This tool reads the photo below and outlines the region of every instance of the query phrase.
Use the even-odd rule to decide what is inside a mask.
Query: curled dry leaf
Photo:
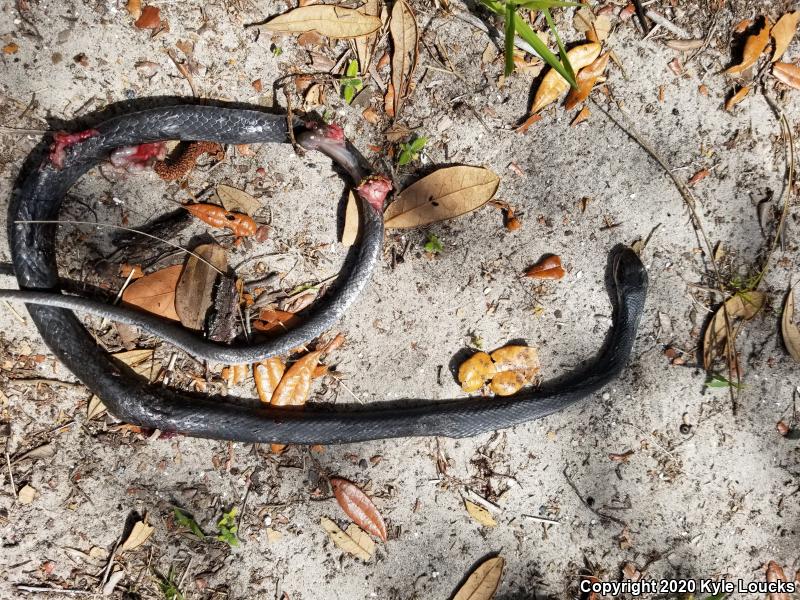
[[[767,18],[764,18],[764,22],[762,27],[757,34],[749,35],[746,41],[743,52],[742,62],[729,68],[725,71],[727,74],[736,76],[740,75],[756,63],[759,57],[769,43],[771,24]]]
[[[480,564],[470,575],[461,587],[453,597],[453,600],[491,600],[494,596],[499,586],[501,580],[505,562],[503,558],[498,556],[489,559]]]
[[[279,335],[283,332],[294,327],[303,320],[293,313],[281,310],[264,309],[259,314],[259,319],[253,322],[253,328],[262,332],[268,332]]]
[[[377,31],[381,26],[381,20],[376,16],[371,16],[357,10],[326,4],[315,4],[297,8],[289,11],[272,19],[264,25],[267,30],[279,33],[303,33],[311,31],[315,31],[322,35],[336,39],[347,39],[367,36]]]
[[[771,29],[770,34],[774,41],[775,48],[770,62],[776,62],[783,56],[795,34],[800,18],[800,10],[783,14]]]
[[[541,279],[560,279],[564,277],[565,272],[562,266],[560,256],[556,255],[549,255],[525,271],[524,275],[527,277]]]
[[[703,47],[705,41],[701,39],[693,39],[687,40],[675,39],[666,41],[665,44],[670,48],[675,50],[684,52],[698,49]]]
[[[458,373],[458,379],[464,392],[471,393],[480,390],[486,381],[491,380],[497,372],[496,368],[489,355],[485,352],[480,351],[474,354],[460,365]]]
[[[586,33],[586,38],[591,42],[596,42],[601,43],[607,39],[608,39],[611,29],[611,22],[608,16],[604,14],[600,14],[595,19],[590,28]]]
[[[725,110],[730,112],[737,105],[748,95],[751,89],[749,86],[743,86],[733,95],[725,102]]]
[[[366,36],[356,38],[354,41],[361,74],[366,75],[372,56],[377,38],[377,33]],[[365,15],[379,18],[381,10],[381,0],[368,0],[358,10]]]
[[[305,404],[309,397],[313,375],[322,354],[322,351],[313,351],[296,360],[286,371],[272,395],[271,404],[275,406],[296,406]]]
[[[499,185],[499,177],[488,169],[468,166],[455,166],[440,169],[421,179],[402,191],[388,207],[384,214],[385,226],[389,228],[410,228],[456,217],[481,207],[493,197]]]
[[[590,116],[590,112],[588,106],[584,106],[578,113],[573,120],[570,125],[572,127],[576,126],[581,123],[587,120]]]
[[[468,500],[464,500],[466,510],[471,517],[480,524],[487,527],[493,527],[497,525],[496,521],[488,510],[481,506]]]
[[[794,310],[794,292],[791,288],[787,295],[781,319],[781,328],[783,341],[790,355],[796,362],[800,363],[800,330],[793,320]]]
[[[362,529],[384,541],[387,539],[387,531],[385,523],[377,508],[372,501],[358,486],[347,480],[340,478],[331,478],[330,483],[338,503],[346,514]]]
[[[778,80],[787,85],[796,89],[800,89],[800,67],[792,63],[776,62],[772,68],[772,73]]]
[[[341,243],[345,246],[352,246],[356,241],[359,230],[359,210],[358,203],[352,191],[348,193],[348,200],[345,211],[345,216],[344,225],[341,238]]]
[[[140,520],[136,522],[130,534],[120,548],[120,552],[123,552],[135,549],[142,545],[152,534],[155,529],[145,522]]]
[[[214,303],[213,290],[219,274],[211,265],[224,273],[227,269],[227,257],[225,249],[214,243],[197,246],[193,252],[208,262],[201,261],[197,256],[190,255],[176,287],[175,298],[175,310],[181,322],[185,327],[198,331],[203,330],[206,320],[207,313]]]
[[[353,555],[365,562],[370,560],[375,549],[375,542],[370,538],[368,534],[353,524],[349,526],[346,532],[341,530],[332,520],[322,516],[320,523],[323,528],[337,547],[348,553]]]
[[[607,66],[610,56],[609,52],[600,56],[589,65],[579,71],[576,77],[577,88],[571,89],[566,99],[565,106],[566,110],[571,110],[579,104],[587,99],[592,89],[604,72]]]
[[[778,582],[787,582],[789,581],[782,567],[776,561],[770,561],[766,567],[766,579],[768,583],[775,584]],[[772,592],[768,594],[770,600],[790,600],[789,594],[785,592]]]
[[[392,40],[393,48],[391,63],[391,79],[393,94],[393,112],[392,117],[399,117],[404,102],[410,93],[413,80],[413,75],[417,65],[418,58],[419,32],[414,13],[410,6],[403,0],[397,0],[393,6],[389,28]]]
[[[175,297],[177,284],[183,269],[183,265],[174,265],[144,276],[138,279],[123,291],[122,299],[124,303],[165,318],[177,321],[179,320],[175,307]]]
[[[133,25],[140,29],[159,29],[161,21],[160,16],[160,10],[158,7],[150,6],[146,6],[141,9],[140,15]]]
[[[550,68],[542,80],[537,90],[530,113],[536,113],[559,98],[565,92],[570,88],[569,83],[554,69]],[[599,55],[601,48],[599,43],[594,42],[574,47],[566,53],[575,72],[591,64]]]
[[[256,388],[260,401],[267,404],[271,403],[272,396],[283,376],[285,371],[285,366],[282,360],[278,357],[271,357],[253,365],[253,375]]]
[[[720,306],[709,323],[704,334],[703,353],[703,362],[705,370],[710,370],[713,361],[716,356],[727,356],[726,348],[729,342],[727,335],[724,308]],[[751,320],[763,307],[767,296],[763,292],[755,291],[737,293],[725,302],[730,320],[738,319]]]
[[[261,203],[251,195],[244,191],[227,185],[218,185],[215,191],[218,198],[223,207],[228,211],[237,211],[252,216],[261,208]]]

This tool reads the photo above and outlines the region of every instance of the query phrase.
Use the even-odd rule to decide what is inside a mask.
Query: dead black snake
[[[377,186],[362,186],[362,239],[355,262],[338,287],[303,324],[269,343],[235,347],[216,344],[152,316],[72,296],[60,295],[55,255],[55,225],[30,222],[56,220],[66,192],[85,172],[105,159],[117,148],[162,140],[205,140],[228,144],[287,142],[286,118],[254,110],[195,105],[180,105],[135,112],[104,121],[88,132],[58,138],[52,154],[19,184],[9,208],[9,240],[14,268],[21,291],[0,290],[0,299],[23,300],[48,347],[118,417],[136,425],[201,437],[252,442],[311,443],[343,443],[394,437],[434,435],[464,437],[541,418],[584,398],[618,376],[630,356],[647,291],[647,274],[637,255],[629,248],[616,248],[609,263],[613,280],[614,319],[605,347],[590,367],[555,384],[505,398],[475,398],[430,402],[403,407],[327,410],[309,406],[302,410],[253,406],[245,400],[237,403],[148,384],[102,350],[71,310],[78,310],[143,327],[197,357],[226,363],[248,363],[285,353],[310,341],[335,323],[365,286],[380,255],[383,237],[381,206],[386,191],[385,180],[377,179]],[[298,140],[305,148],[322,150],[346,169],[357,184],[364,178],[353,156],[341,140],[321,137],[316,130],[299,134]]]

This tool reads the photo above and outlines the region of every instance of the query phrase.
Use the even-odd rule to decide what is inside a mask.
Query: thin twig
[[[70,388],[76,388],[83,387],[83,384],[79,382],[71,382],[54,379],[42,378],[9,378],[8,383],[38,385],[42,384],[55,387]]]
[[[96,593],[88,590],[70,589],[54,588],[43,586],[31,586],[18,584],[15,586],[17,591],[36,593],[61,594],[72,595],[93,595]]]
[[[15,499],[19,497],[18,496],[16,489],[10,457],[7,451],[5,451],[5,455],[9,476],[11,486]]]
[[[570,477],[567,472],[567,468],[566,466],[562,472],[567,482],[573,490],[583,505],[590,511],[601,519],[605,519],[614,522],[623,527],[628,525],[622,520],[607,514],[601,513],[587,503]]]
[[[18,220],[13,223],[22,224],[63,224],[84,225],[105,228],[119,229],[154,239],[187,253],[206,264],[221,275],[225,274],[203,257],[188,249],[176,243],[169,240],[160,238],[151,234],[135,229],[117,225],[92,222],[72,220]]]

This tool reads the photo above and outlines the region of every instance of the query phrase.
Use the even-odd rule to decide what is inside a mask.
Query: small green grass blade
[[[549,9],[546,8],[542,11],[551,30],[555,37],[559,50],[561,62],[564,67],[571,76],[567,81],[575,81],[575,74],[567,56],[566,50],[557,30]]]
[[[514,45],[515,29],[514,24],[516,12],[514,6],[510,3],[505,6],[505,20],[504,43],[505,67],[504,73],[507,77],[514,72]]]

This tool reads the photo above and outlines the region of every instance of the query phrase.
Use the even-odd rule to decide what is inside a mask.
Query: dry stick
[[[567,468],[566,466],[562,472],[567,482],[573,490],[578,498],[585,507],[590,511],[601,519],[607,519],[623,527],[627,527],[627,524],[622,520],[598,511],[588,504],[588,503],[583,497],[567,472]]]
[[[9,476],[10,482],[15,499],[19,497],[18,496],[16,489],[13,473],[12,467],[9,455],[7,451],[5,451],[5,455]]]
[[[680,181],[663,157],[634,129],[631,118],[615,99],[615,103],[620,113],[627,122],[625,126],[616,119],[602,106],[592,98],[592,102],[615,124],[640,145],[664,170],[673,182],[689,210],[695,230],[699,233],[707,250],[707,255],[712,266],[718,289],[723,298],[722,307],[728,344],[726,342],[726,359],[728,370],[728,380],[733,379],[733,366],[735,358],[735,339],[731,323],[731,318],[726,304],[720,271],[711,245],[696,209],[696,200],[684,182]],[[736,414],[736,392],[741,384],[739,368],[736,372],[737,387],[729,386],[729,392],[731,400],[733,414]]]
[[[75,595],[95,595],[96,592],[87,590],[54,588],[43,586],[32,586],[17,584],[15,589],[22,592],[39,593],[56,594]]]
[[[201,256],[190,250],[176,243],[153,235],[142,231],[122,226],[92,222],[72,220],[18,220],[13,223],[22,224],[63,224],[84,225],[105,228],[110,228],[123,230],[154,239],[187,253],[206,264],[219,274],[224,276],[224,273],[208,261]]]

